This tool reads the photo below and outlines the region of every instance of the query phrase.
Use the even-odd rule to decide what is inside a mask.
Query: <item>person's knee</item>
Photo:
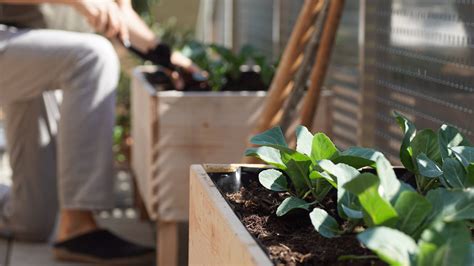
[[[87,71],[89,75],[98,76],[94,78],[106,79],[107,84],[111,84],[114,88],[118,82],[120,66],[119,60],[114,48],[110,42],[105,38],[101,36],[93,34],[84,34],[82,42],[78,46],[79,51],[77,55],[76,61],[78,64],[81,72]]]

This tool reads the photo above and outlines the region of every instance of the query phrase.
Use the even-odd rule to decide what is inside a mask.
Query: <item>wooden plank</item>
[[[158,215],[161,221],[184,221],[188,219],[189,191],[189,166],[198,163],[230,163],[239,161],[246,148],[247,137],[259,115],[266,93],[262,92],[220,93],[190,93],[162,92],[159,96],[159,128],[158,155],[152,179],[156,180],[156,192],[152,196],[152,203],[156,203],[158,207]]]
[[[298,107],[305,94],[307,86],[307,82],[311,71],[311,69],[315,62],[315,58],[321,42],[321,37],[326,19],[329,3],[328,1],[324,1],[322,9],[316,20],[315,20],[310,39],[305,48],[303,62],[295,77],[294,84],[294,88],[288,98],[280,124],[283,132],[287,133],[294,133],[294,130],[288,130],[296,118]]]
[[[300,12],[285,50],[270,88],[267,100],[255,130],[252,134],[255,134],[267,130],[273,126],[274,117],[282,107],[288,95],[294,87],[289,85],[293,79],[294,71],[293,63],[303,51],[308,39],[308,32],[322,7],[322,1],[310,0],[306,0]]]
[[[157,236],[157,246],[159,247],[157,251],[157,266],[174,266],[178,265],[179,259],[179,250],[178,252],[179,244],[179,224],[176,222],[158,222],[157,225],[158,229]]]
[[[334,41],[336,36],[337,30],[339,27],[341,17],[343,12],[345,0],[332,0],[330,4],[328,15],[324,28],[324,32],[322,36],[321,43],[317,55],[316,63],[312,70],[310,77],[310,85],[305,99],[303,105],[301,113],[301,124],[311,127],[311,125],[321,97],[321,92],[322,88],[329,64]]]
[[[189,261],[190,265],[273,265],[266,254],[255,241],[242,224],[210,179],[202,165],[192,165],[190,171],[190,195],[189,248]],[[223,172],[232,166],[222,168]]]

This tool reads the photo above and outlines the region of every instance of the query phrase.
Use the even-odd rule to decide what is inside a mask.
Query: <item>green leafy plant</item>
[[[288,197],[281,203],[276,212],[279,217],[297,208],[311,211],[309,216],[314,227],[323,237],[331,238],[353,232],[355,227],[361,226],[367,230],[357,236],[362,243],[379,255],[381,259],[393,265],[446,265],[439,262],[460,262],[452,265],[467,265],[471,258],[470,253],[469,221],[474,219],[474,188],[462,189],[440,188],[429,190],[426,196],[418,192],[414,188],[398,179],[392,166],[383,154],[371,149],[352,147],[345,151],[339,151],[327,136],[322,133],[312,135],[306,128],[299,126],[297,130],[297,145],[296,150],[289,148],[280,128],[274,128],[252,138],[250,142],[261,147],[247,149],[246,154],[257,157],[278,169],[263,170],[259,175],[259,182],[268,189],[278,192],[288,192]],[[337,218],[327,212],[321,203],[332,188],[337,189]],[[455,259],[450,251],[453,247],[458,249]],[[453,231],[452,239],[444,230]],[[339,224],[340,220],[346,221],[343,227]],[[360,169],[368,165],[372,170]]]
[[[180,51],[191,59],[198,66],[209,73],[209,79],[211,87],[215,90],[219,90],[227,83],[232,80],[236,80],[241,76],[241,67],[247,64],[257,66],[256,69],[260,75],[264,84],[268,87],[273,77],[275,70],[275,65],[268,62],[268,60],[252,46],[248,45],[243,46],[237,53],[223,46],[215,44],[205,44],[195,41],[190,41],[181,48]]]
[[[275,191],[287,191],[289,195],[278,208],[277,215],[281,216],[296,208],[307,209],[324,199],[330,189],[336,185],[335,181],[331,176],[324,174],[318,162],[324,159],[332,159],[339,156],[340,152],[326,135],[319,133],[313,136],[305,127],[300,126],[297,130],[297,145],[296,150],[289,148],[281,129],[279,128],[274,128],[253,137],[250,142],[261,147],[251,148],[246,151],[246,156],[256,156],[271,165],[275,166],[278,170],[273,169],[265,170],[259,174],[259,180],[262,185],[268,189]],[[290,182],[286,182],[288,177]]]
[[[356,196],[345,189],[345,184],[361,174],[356,168],[375,165],[378,158],[383,156],[380,152],[370,149],[354,147],[342,152],[338,150],[332,141],[323,133],[311,134],[304,126],[299,126],[296,131],[297,142],[296,150],[289,148],[280,128],[274,128],[253,137],[250,142],[261,147],[251,148],[246,151],[246,156],[256,156],[279,170],[271,169],[260,172],[259,179],[260,183],[268,189],[279,192],[284,191],[290,195],[281,204],[277,210],[277,215],[281,216],[296,208],[308,210],[321,203],[332,188],[337,188],[337,210],[340,216],[349,220],[350,224],[349,228],[356,225],[363,216],[361,206]],[[345,231],[328,226],[337,224],[334,219],[322,209],[315,209],[310,215],[314,226],[321,233],[329,236]],[[382,182],[386,187],[387,195],[395,193],[391,190],[399,186],[396,179]]]
[[[400,151],[400,159],[406,169],[415,174],[417,189],[420,193],[425,193],[431,189],[441,186],[449,188],[466,188],[474,186],[474,148],[468,140],[459,130],[452,126],[443,124],[437,133],[430,129],[425,129],[418,131],[413,123],[408,119],[399,113],[395,113],[396,119],[404,134]]]
[[[358,239],[366,246],[378,254],[380,258],[391,265],[472,265],[474,252],[471,230],[469,223],[474,217],[474,190],[472,189],[450,191],[444,188],[440,188],[429,191],[423,204],[429,203],[431,207],[428,215],[421,213],[425,217],[422,223],[417,222],[406,224],[414,229],[417,224],[416,234],[409,234],[401,230],[385,227],[378,227],[370,228],[358,235]],[[411,215],[417,216],[415,220],[419,221],[420,215],[420,210],[415,210],[416,207],[410,207],[414,209]],[[420,205],[419,200],[413,199],[406,202],[412,205]]]
[[[409,265],[426,266],[430,266],[434,265],[441,266],[450,266],[454,265],[463,266],[469,266],[473,264],[474,247],[471,241],[470,231],[463,222],[455,222],[451,223],[439,222],[433,224],[422,232],[421,238],[417,241],[408,235],[398,230],[386,227],[379,227],[371,228],[359,234],[358,237],[359,241],[378,255],[380,259],[386,262],[390,265],[411,266]]]

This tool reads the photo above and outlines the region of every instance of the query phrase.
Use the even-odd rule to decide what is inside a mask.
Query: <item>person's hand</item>
[[[175,65],[182,68],[191,74],[196,75],[196,74],[203,75],[207,77],[208,74],[202,70],[196,65],[192,62],[192,60],[182,54],[183,53],[178,52],[174,52],[171,58],[171,62]]]
[[[118,36],[123,42],[128,42],[129,38],[129,35],[125,20],[118,6],[114,1],[110,0],[81,0],[75,1],[72,4],[76,9],[86,17],[88,21],[95,29],[97,31],[104,34],[107,38],[113,38]]]

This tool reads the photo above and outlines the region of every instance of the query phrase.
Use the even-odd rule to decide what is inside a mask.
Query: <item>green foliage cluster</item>
[[[414,173],[416,177],[418,191],[424,193],[436,187],[442,186],[448,188],[456,188],[461,189],[474,186],[474,148],[467,138],[457,129],[450,125],[442,125],[437,132],[430,129],[425,129],[418,131],[413,123],[401,114],[396,113],[396,119],[404,134],[400,151],[400,159],[406,169]]]
[[[257,66],[257,69],[265,85],[269,86],[274,74],[276,66],[268,61],[267,58],[260,53],[253,47],[249,45],[245,45],[237,53],[221,45],[215,44],[206,44],[196,41],[190,41],[182,46],[181,51],[184,55],[188,57],[198,66],[209,74],[209,82],[213,90],[219,90],[230,80],[237,80],[241,74],[241,67],[247,64]]]
[[[400,150],[401,160],[407,169],[415,174],[417,188],[413,187],[398,178],[392,166],[383,154],[372,149],[353,147],[341,152],[324,133],[311,134],[305,127],[299,126],[296,133],[297,143],[296,149],[289,148],[280,128],[274,128],[252,138],[251,143],[260,146],[246,150],[246,155],[258,157],[276,168],[262,171],[259,175],[259,182],[267,189],[279,192],[287,192],[288,196],[281,204],[276,211],[277,216],[282,216],[295,209],[307,210],[314,228],[324,237],[331,238],[353,233],[356,227],[364,230],[356,236],[360,242],[377,254],[381,260],[393,265],[472,265],[474,252],[471,237],[472,221],[474,217],[474,184],[472,180],[472,169],[474,161],[473,148],[457,129],[448,125],[443,125],[437,134],[430,130],[417,131],[411,122],[400,114],[396,114],[397,121],[406,133]],[[337,213],[329,214],[324,208],[325,199],[331,189],[337,190]],[[343,225],[337,221],[344,221]]]
[[[270,84],[276,69],[276,63],[271,62],[265,56],[250,45],[245,45],[237,52],[218,44],[207,44],[196,40],[193,31],[184,29],[178,27],[176,19],[172,18],[167,21],[155,27],[155,30],[162,41],[166,43],[192,60],[195,64],[208,73],[209,77],[209,84],[214,91],[219,91],[229,80],[237,80],[241,73],[242,66],[247,65],[256,66],[251,70],[257,70],[266,86]]]

